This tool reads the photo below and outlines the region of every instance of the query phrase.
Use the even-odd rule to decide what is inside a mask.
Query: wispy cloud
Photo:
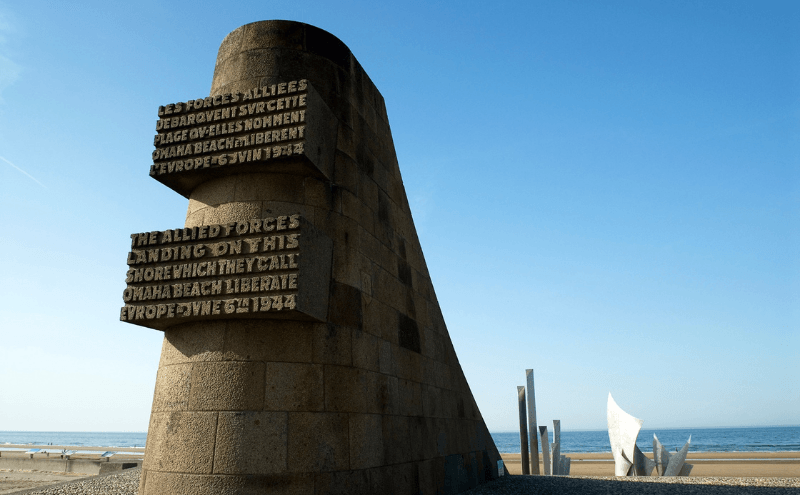
[[[13,84],[19,77],[21,70],[21,66],[8,57],[8,50],[6,46],[7,34],[15,32],[10,15],[0,9],[0,103],[4,101],[2,95],[5,89]]]
[[[4,90],[11,85],[18,79],[21,69],[19,65],[1,54],[0,55],[0,102],[3,101],[2,95]]]
[[[37,179],[10,161],[5,158],[1,156],[0,155],[0,160],[4,161],[17,170],[31,179],[44,188],[46,189],[48,188]]]

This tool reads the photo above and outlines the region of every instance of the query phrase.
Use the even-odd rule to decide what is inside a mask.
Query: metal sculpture
[[[526,392],[524,386],[518,386],[518,404],[519,410],[520,432],[522,474],[526,475],[530,474],[528,443],[528,435],[526,411]]]
[[[617,405],[609,392],[607,407],[607,420],[609,436],[612,453],[615,463],[615,476],[625,476],[629,475],[635,456],[635,448],[636,442],[643,420],[636,418],[625,412]]]
[[[692,436],[677,454],[671,455],[654,434],[652,460],[643,454],[635,443],[644,420],[633,417],[618,406],[609,392],[608,398],[607,413],[608,430],[612,453],[615,463],[615,476],[650,476],[652,472],[657,476],[688,476],[693,466],[685,462]]]
[[[549,436],[547,430],[547,426],[545,425],[543,426],[539,426],[540,435],[542,447],[542,452],[544,475],[550,475],[552,474],[550,458],[550,447]]]

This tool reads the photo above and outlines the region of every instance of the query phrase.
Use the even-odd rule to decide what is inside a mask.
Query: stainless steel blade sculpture
[[[654,471],[656,476],[688,476],[693,466],[685,463],[692,436],[679,452],[672,456],[654,434],[653,442],[653,460],[643,454],[635,443],[643,421],[628,414],[618,406],[609,392],[608,398],[607,416],[609,436],[613,457],[615,461],[615,476],[650,476]]]
[[[554,424],[553,441],[551,445],[552,454],[552,467],[551,471],[552,475],[561,475],[566,476],[570,474],[570,459],[560,453],[560,420],[554,420],[553,423]],[[548,440],[546,436],[543,436],[543,445]]]
[[[689,466],[684,476],[687,476],[692,467],[693,466],[685,464],[685,460],[687,455],[691,440],[691,435],[687,442],[678,453],[670,457],[664,472],[664,476],[681,476],[686,466]]]
[[[534,374],[533,369],[526,369],[527,394],[528,410],[528,424],[530,451],[530,473],[536,475],[540,474],[539,467],[539,456],[538,437],[536,413],[534,383]]]
[[[635,458],[635,448],[636,442],[643,420],[636,418],[625,412],[617,405],[609,392],[607,406],[607,420],[610,443],[613,457],[615,462],[615,476],[628,476]]]
[[[634,460],[633,467],[635,476],[650,476],[650,475],[655,467],[655,462],[644,455],[638,447],[639,446],[634,446]]]
[[[553,420],[553,442],[551,446],[552,448],[552,474],[556,476],[559,472],[561,456],[560,451],[560,420]]]
[[[552,466],[551,470],[553,475],[557,475],[559,471],[559,464],[562,456],[560,454],[560,445],[556,442],[551,443]]]
[[[537,475],[541,474],[548,475],[570,475],[570,458],[560,454],[560,420],[554,420],[554,442],[550,444],[546,425],[537,428],[533,379],[533,369],[526,369],[527,395],[526,387],[518,386],[518,402],[520,426],[521,460],[523,475],[532,474]],[[543,468],[540,474],[537,432],[540,434],[542,445],[542,458]],[[528,424],[525,423],[527,409]]]
[[[663,476],[669,461],[670,455],[666,448],[662,445],[654,433],[653,443],[653,447],[654,459],[656,465],[657,471],[657,475]]]
[[[521,456],[522,474],[526,475],[530,474],[528,442],[528,436],[526,408],[526,394],[524,386],[518,386],[518,404],[519,410],[520,432]]]
[[[545,475],[549,475],[553,474],[551,469],[550,456],[550,445],[549,438],[546,425],[539,427],[542,449],[543,467]]]

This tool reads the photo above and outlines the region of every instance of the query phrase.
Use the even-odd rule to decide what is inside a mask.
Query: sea
[[[30,445],[81,446],[112,447],[122,448],[131,447],[145,447],[147,432],[52,432],[30,431],[0,431],[0,450],[4,444]]]
[[[800,451],[800,426],[780,426],[774,427],[705,428],[664,429],[641,429],[637,438],[637,445],[642,452],[652,452],[654,433],[665,448],[671,451],[679,449],[691,438],[690,452],[781,452]],[[607,430],[577,431],[561,430],[561,453],[577,453],[610,452],[610,444]],[[505,432],[491,434],[500,453],[520,453],[520,432]],[[553,441],[552,432],[548,430],[549,442]]]
[[[636,443],[643,452],[652,452],[653,433],[657,435],[661,443],[671,451],[682,447],[691,435],[691,452],[777,452],[800,451],[800,426],[782,426],[778,427],[704,428],[641,430]],[[0,449],[6,444],[30,445],[99,446],[111,448],[134,447],[145,447],[147,432],[56,432],[0,431]],[[580,431],[561,430],[561,453],[611,452],[607,430]],[[519,432],[496,432],[491,434],[499,451],[503,453],[520,453]],[[552,443],[552,432],[548,433]]]

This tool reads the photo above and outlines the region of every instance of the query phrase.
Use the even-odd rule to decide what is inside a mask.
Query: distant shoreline
[[[44,451],[56,452],[62,450],[95,451],[99,452],[112,450],[120,452],[144,452],[145,447],[129,447],[105,446],[64,445],[36,444],[9,444],[0,444],[0,451],[18,451],[23,449],[27,450],[32,449],[40,449]]]

